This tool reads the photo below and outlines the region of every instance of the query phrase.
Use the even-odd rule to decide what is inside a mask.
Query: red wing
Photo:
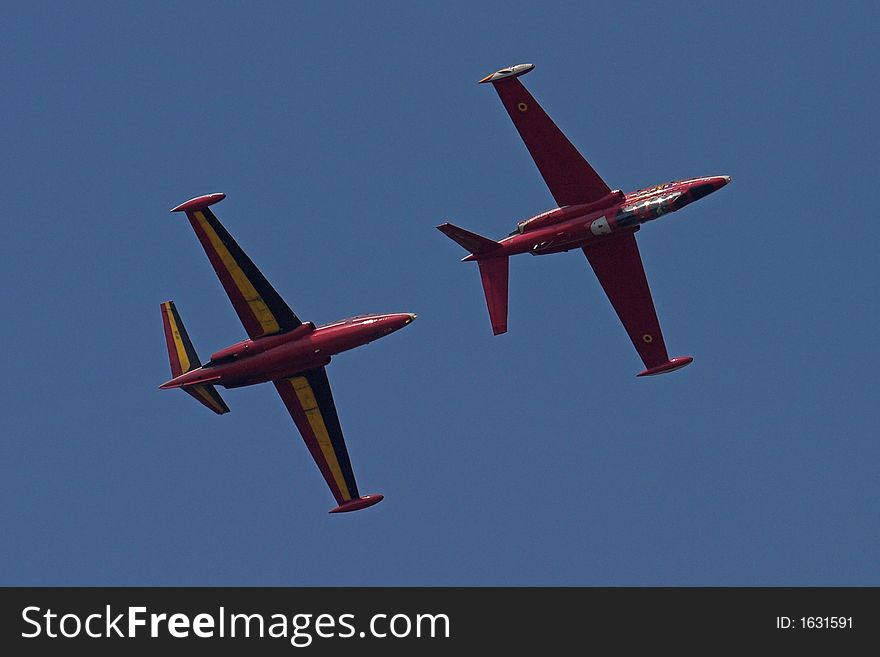
[[[336,500],[341,505],[360,498],[357,488],[325,369],[320,367],[286,379],[273,382]]]
[[[562,132],[517,78],[505,78],[492,83],[557,203],[561,206],[589,203],[609,194],[611,190]]]
[[[627,233],[591,244],[582,249],[647,369],[667,364],[669,360],[640,256],[634,233]]]

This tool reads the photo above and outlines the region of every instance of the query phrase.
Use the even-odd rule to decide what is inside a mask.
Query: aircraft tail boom
[[[508,301],[509,255],[496,253],[503,248],[503,244],[448,223],[436,227],[448,237],[470,252],[464,261],[477,261],[494,336],[507,332]]]

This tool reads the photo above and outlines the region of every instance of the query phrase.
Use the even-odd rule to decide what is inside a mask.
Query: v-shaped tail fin
[[[165,336],[172,376],[174,378],[200,367],[200,361],[187,333],[173,301],[165,301],[161,306]],[[201,384],[181,388],[187,393],[217,414],[228,413],[229,409],[213,385]]]
[[[502,248],[503,244],[448,223],[436,227],[451,239],[470,252],[465,261],[477,260],[479,266],[482,283],[494,335],[498,335],[507,332],[509,257],[498,254],[492,257],[492,254]]]

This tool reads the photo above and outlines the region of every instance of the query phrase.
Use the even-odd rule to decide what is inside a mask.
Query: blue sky
[[[880,585],[880,496],[877,373],[878,280],[876,28],[880,14],[875,3],[741,3],[722,6],[508,2],[500,3],[98,3],[7,6],[0,29],[0,120],[4,370],[0,456],[0,585]],[[731,186],[640,231],[639,244],[671,355],[692,354],[695,364],[670,376],[636,380],[641,364],[581,253],[511,260],[510,333],[493,339],[475,265],[457,262],[464,253],[433,228],[447,220],[492,237],[506,235],[518,220],[552,207],[552,199],[492,89],[474,83],[489,72],[522,61],[538,65],[523,81],[611,186],[628,190],[678,178],[728,173]],[[167,209],[194,195],[227,192],[216,213],[298,314],[319,324],[362,312],[417,312],[420,318],[404,331],[335,359],[328,369],[360,489],[387,495],[384,503],[365,512],[329,517],[333,501],[275,392],[269,385],[224,392],[233,413],[218,418],[182,393],[156,389],[169,376],[158,303],[173,298],[202,358],[245,335],[187,222]]]

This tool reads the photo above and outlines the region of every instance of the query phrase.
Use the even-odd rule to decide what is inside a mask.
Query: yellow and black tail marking
[[[200,361],[188,335],[173,301],[168,301],[161,304],[161,310],[172,377],[177,377],[201,366]],[[228,413],[229,409],[213,385],[196,385],[182,388],[192,397],[218,414]]]
[[[161,306],[164,328],[172,376],[177,377],[196,368],[201,365],[195,350],[185,329],[173,301],[165,301]]]
[[[218,414],[224,414],[229,412],[229,409],[213,385],[198,385],[181,388],[195,399],[213,411]]]

